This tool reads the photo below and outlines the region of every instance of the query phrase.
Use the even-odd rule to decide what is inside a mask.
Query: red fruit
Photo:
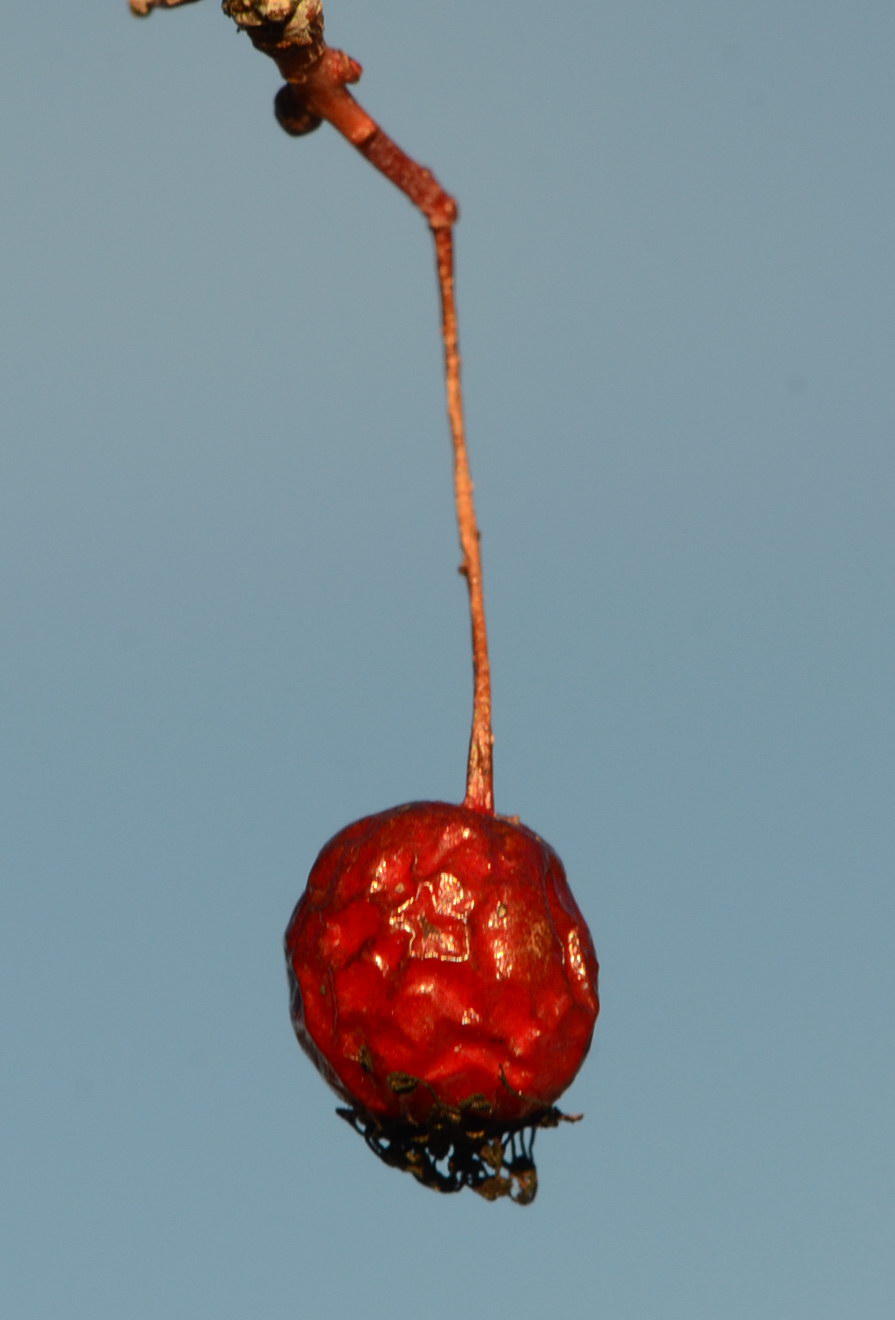
[[[286,932],[286,953],[292,992],[292,1019],[298,1039],[321,1073],[364,1122],[387,1133],[401,1127],[424,1142],[431,1133],[451,1128],[505,1133],[558,1118],[554,1104],[574,1078],[587,1054],[598,1012],[597,962],[590,934],[571,893],[559,858],[539,836],[519,823],[481,811],[434,801],[406,805],[354,822],[331,840],[320,853]]]

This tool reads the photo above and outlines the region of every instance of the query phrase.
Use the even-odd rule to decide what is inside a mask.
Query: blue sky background
[[[9,1315],[100,1320],[507,1316],[595,1315],[613,1320],[883,1320],[893,1297],[893,801],[895,194],[893,171],[895,12],[889,0],[544,4],[328,0],[328,38],[362,60],[364,104],[460,198],[459,290],[470,437],[483,531],[494,670],[498,810],[518,814],[561,852],[602,961],[604,1008],[592,1054],[566,1101],[586,1122],[539,1137],[540,1194],[532,1209],[432,1194],[369,1156],[291,1037],[280,937],[319,846],[352,818],[418,797],[461,798],[470,702],[468,631],[453,517],[431,244],[422,219],[330,130],[290,141],[270,115],[277,74],[209,1],[138,24],[121,1],[10,6],[0,48],[2,154],[0,544],[2,655],[2,1254]]]

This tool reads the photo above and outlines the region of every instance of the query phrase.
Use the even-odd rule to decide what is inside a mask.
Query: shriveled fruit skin
[[[418,801],[359,820],[336,835],[321,851],[287,929],[285,941],[293,1023],[299,1041],[326,1080],[352,1107],[381,1121],[420,1123],[449,1114],[477,1113],[501,1124],[532,1122],[552,1107],[576,1075],[589,1049],[598,1011],[598,964],[590,934],[572,895],[559,857],[536,833],[509,819],[447,803]]]

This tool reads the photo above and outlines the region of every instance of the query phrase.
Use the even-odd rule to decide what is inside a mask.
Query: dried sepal
[[[533,1150],[536,1133],[542,1127],[554,1127],[563,1122],[577,1122],[581,1115],[569,1116],[553,1107],[519,1125],[496,1124],[476,1113],[474,1108],[433,1114],[425,1126],[380,1119],[354,1108],[338,1108],[337,1113],[364,1139],[369,1149],[389,1167],[411,1174],[420,1184],[445,1195],[469,1189],[490,1202],[506,1198],[519,1205],[531,1205],[537,1193],[538,1182]]]

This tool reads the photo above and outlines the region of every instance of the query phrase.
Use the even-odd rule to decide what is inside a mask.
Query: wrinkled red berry
[[[506,1130],[540,1121],[574,1079],[588,1051],[598,1011],[597,962],[590,934],[570,891],[560,859],[541,838],[521,824],[477,810],[436,802],[408,804],[355,822],[333,838],[321,851],[286,932],[286,953],[292,991],[292,1018],[298,1039],[324,1077],[355,1111],[382,1123],[431,1124],[473,1113]]]

